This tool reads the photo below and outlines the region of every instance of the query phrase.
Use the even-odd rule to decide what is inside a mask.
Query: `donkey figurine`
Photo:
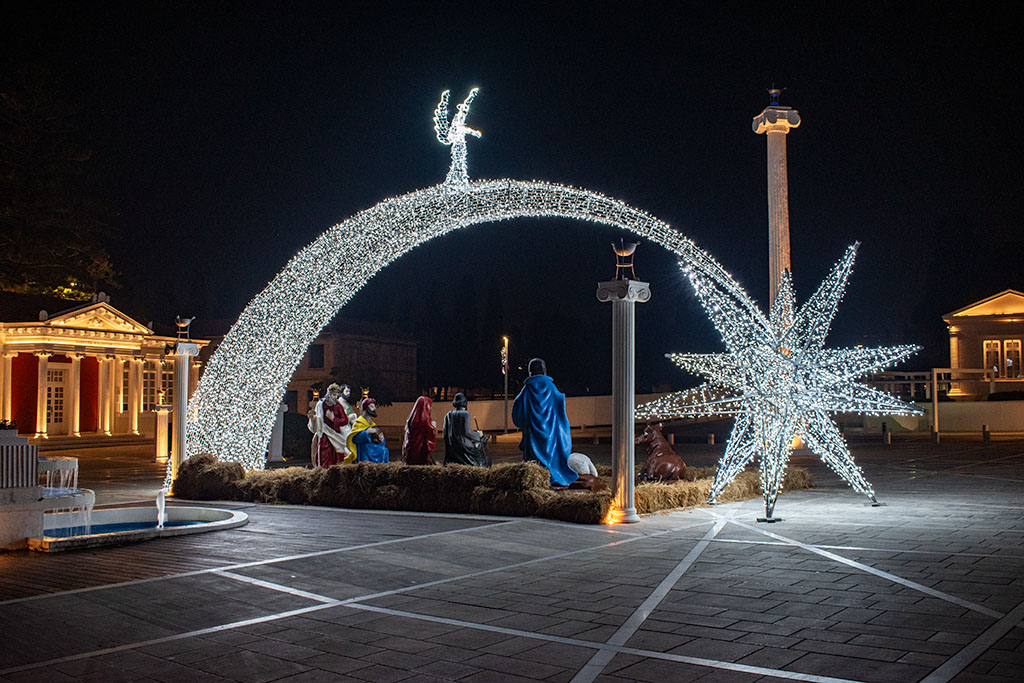
[[[647,459],[643,468],[637,477],[642,481],[649,481],[672,482],[677,481],[684,475],[686,468],[684,461],[677,455],[661,432],[661,426],[648,423],[643,432],[635,438],[635,445],[644,445],[647,455]]]

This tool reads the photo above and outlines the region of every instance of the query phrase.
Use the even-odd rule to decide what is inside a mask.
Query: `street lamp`
[[[509,365],[508,361],[509,339],[507,336],[503,336],[503,345],[501,351],[501,367],[504,378],[504,433],[508,434],[508,383]]]

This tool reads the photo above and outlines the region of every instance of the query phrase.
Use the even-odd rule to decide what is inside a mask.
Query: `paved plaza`
[[[232,504],[251,515],[248,526],[226,531],[162,539],[132,546],[51,555],[26,552],[0,554],[0,681],[281,681],[484,682],[765,681],[1020,681],[1024,675],[1024,441],[960,440],[935,446],[923,441],[854,445],[854,453],[885,506],[873,508],[810,457],[796,458],[815,475],[816,489],[782,495],[776,510],[783,523],[758,524],[759,500],[652,516],[633,526],[596,527],[537,520]],[[678,447],[690,464],[710,464],[720,447]],[[153,468],[141,464],[133,473],[137,491]],[[117,502],[129,499],[132,486],[113,487]]]

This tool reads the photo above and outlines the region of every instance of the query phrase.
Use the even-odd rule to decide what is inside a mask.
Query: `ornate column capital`
[[[178,341],[176,345],[174,353],[179,356],[189,356],[193,357],[199,355],[199,344],[188,342],[182,342]]]
[[[37,350],[32,352],[32,354],[40,358],[48,358],[53,356],[55,352],[44,350]]]
[[[602,302],[615,301],[623,301],[643,303],[648,301],[651,295],[649,283],[632,280],[613,280],[599,283],[596,294],[597,299]]]
[[[758,134],[770,132],[781,132],[787,135],[791,128],[795,128],[800,125],[801,119],[797,111],[789,107],[775,106],[766,107],[758,116],[754,117],[752,124],[752,130]]]

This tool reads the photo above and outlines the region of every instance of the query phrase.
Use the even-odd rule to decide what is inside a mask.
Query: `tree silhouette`
[[[103,243],[112,238],[112,229],[100,218],[106,213],[100,203],[80,191],[77,184],[91,157],[91,151],[79,142],[80,137],[73,123],[73,111],[61,97],[46,70],[39,67],[22,66],[0,69],[0,289],[13,292],[54,294],[68,298],[84,299],[103,285],[116,286],[114,271]]]

